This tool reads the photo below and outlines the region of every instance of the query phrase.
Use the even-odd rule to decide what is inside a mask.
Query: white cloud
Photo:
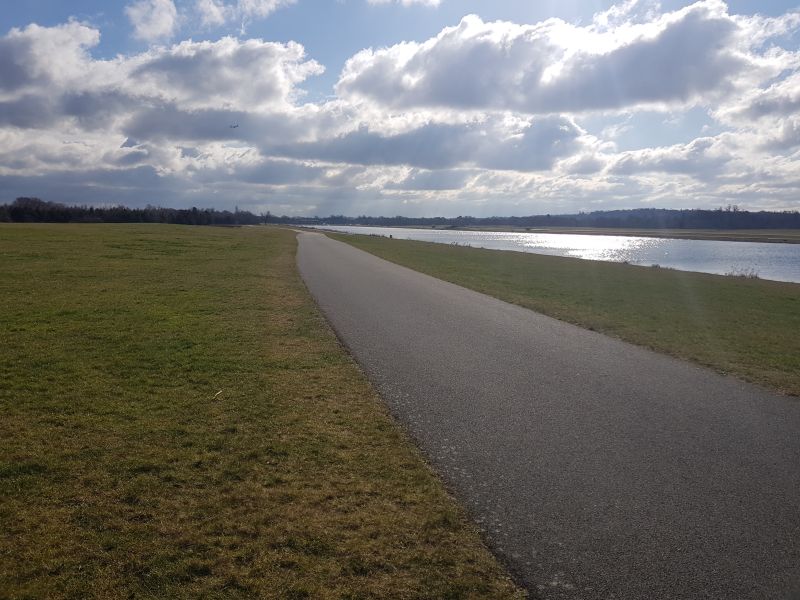
[[[721,139],[709,138],[698,138],[686,144],[679,144],[668,147],[651,148],[642,150],[624,152],[619,155],[610,169],[612,173],[628,175],[649,172],[659,172],[677,174],[692,175],[703,179],[712,178],[722,173],[722,168],[734,158]]]
[[[241,205],[280,213],[523,214],[651,205],[689,206],[743,204],[749,208],[795,208],[800,187],[800,63],[797,54],[773,45],[772,36],[797,30],[793,15],[774,18],[730,16],[721,2],[705,1],[672,13],[654,12],[653,3],[628,1],[580,27],[556,20],[529,25],[484,22],[472,16],[430,40],[359,53],[348,62],[339,82],[340,97],[320,102],[304,102],[302,84],[323,69],[299,44],[229,37],[211,41],[184,41],[106,60],[91,55],[101,36],[96,28],[74,21],[53,27],[30,26],[0,35],[0,187],[7,196],[38,194],[48,199],[83,202],[158,202],[167,205]],[[641,128],[641,107],[668,109],[679,118],[686,106],[698,104],[713,117],[713,137],[687,131],[679,144],[650,143],[648,147],[618,153],[614,142],[648,137],[635,130],[615,141],[622,128]],[[259,18],[287,2],[187,1],[210,27],[241,19]],[[692,119],[675,119],[681,128]]]
[[[800,146],[800,118],[795,117],[780,120],[777,131],[769,136],[762,144],[762,148],[766,150],[778,153],[796,149]]]
[[[522,25],[506,22],[485,23],[476,15],[465,17],[458,26],[444,29],[439,35],[422,43],[408,42],[382,49],[361,51],[346,63],[336,88],[342,97],[367,100],[399,109],[439,107],[479,110],[508,110],[532,114],[540,113],[624,110],[636,107],[680,107],[714,100],[779,73],[786,65],[788,56],[754,46],[753,23],[728,14],[726,5],[718,0],[704,0],[674,12],[656,15],[645,11],[642,22],[620,20],[636,3],[583,28],[554,19],[532,25]]]
[[[297,0],[238,0],[237,7],[237,12],[244,17],[255,18],[264,18],[279,8],[292,4]]]
[[[651,21],[657,19],[660,13],[660,2],[657,0],[625,0],[617,4],[613,5],[605,11],[596,13],[593,18],[593,24],[600,29],[609,29],[627,25],[631,23],[639,23]]]
[[[731,99],[718,109],[715,114],[720,120],[736,123],[745,123],[765,118],[790,116],[800,113],[800,72],[796,71],[764,88],[756,88],[748,91],[741,95]],[[800,54],[796,61],[795,68],[800,70]]]
[[[86,25],[74,22],[52,28],[34,26],[12,31],[0,38],[0,137],[4,152],[0,154],[0,172],[33,174],[69,170],[123,169],[143,165],[152,166],[157,173],[172,173],[207,167],[210,156],[231,156],[218,142],[245,138],[239,144],[260,156],[251,138],[267,137],[283,130],[282,139],[302,138],[301,132],[307,129],[295,114],[315,113],[294,105],[300,93],[296,85],[323,68],[316,62],[307,60],[301,45],[224,38],[216,42],[185,42],[169,47],[156,47],[135,55],[107,60],[93,59],[88,51],[99,42],[99,32]],[[197,141],[202,148],[193,156],[183,153],[186,140]],[[242,169],[247,162],[246,151],[233,153]],[[228,126],[241,119],[242,133]],[[252,130],[245,133],[245,125],[252,125]]]
[[[45,87],[52,86],[77,87],[86,79],[85,68],[91,61],[87,50],[99,43],[100,37],[99,31],[76,21],[71,22],[54,27],[41,27],[33,23],[24,29],[13,29],[0,39],[0,98],[8,99],[26,92],[43,92]],[[45,102],[47,95],[43,93],[38,98]]]
[[[230,14],[229,7],[219,0],[196,0],[195,7],[200,16],[203,25],[210,26],[218,26],[223,24],[231,18]]]
[[[443,191],[446,190],[459,190],[463,188],[468,178],[474,176],[475,172],[467,170],[422,170],[414,168],[409,170],[408,174],[400,181],[394,181],[386,183],[385,188],[391,190],[408,190],[412,191],[429,190]]]
[[[174,2],[170,0],[138,0],[125,8],[125,12],[134,28],[134,37],[145,41],[152,42],[171,38],[177,28],[178,14]]]
[[[295,42],[281,44],[253,39],[242,41],[228,36],[215,42],[198,42],[186,41],[165,49],[152,50],[128,61],[130,81],[125,84],[133,93],[145,93],[179,105],[186,109],[209,108],[223,108],[227,110],[257,109],[282,103],[291,104],[299,93],[296,86],[310,76],[321,73],[324,69],[317,62],[305,60],[305,49]]]
[[[457,167],[474,167],[488,169],[526,171],[537,171],[550,169],[558,159],[580,151],[585,143],[584,134],[572,121],[563,117],[553,116],[536,119],[530,122],[511,124],[497,117],[464,123],[428,123],[400,133],[385,135],[374,132],[366,125],[340,135],[310,142],[270,147],[271,151],[299,158],[365,165],[405,165],[426,169],[449,169]]]
[[[302,92],[296,87],[309,77],[321,73],[323,69],[316,61],[306,59],[304,47],[292,42],[283,44],[252,39],[242,41],[228,37],[212,42],[185,42],[169,47],[152,48],[140,54],[108,60],[95,60],[88,51],[99,42],[99,32],[87,25],[73,22],[52,28],[32,25],[23,30],[13,30],[0,40],[0,102],[5,102],[4,121],[13,123],[17,108],[22,118],[29,110],[24,103],[33,102],[42,121],[55,117],[83,118],[85,123],[109,113],[127,117],[133,112],[176,106],[183,111],[210,109],[230,113],[292,107]]]

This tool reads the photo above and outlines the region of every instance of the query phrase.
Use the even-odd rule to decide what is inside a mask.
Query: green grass
[[[409,598],[518,597],[522,596],[480,541],[479,536],[390,416],[315,308],[296,271],[294,233],[264,228],[221,229],[149,225],[2,225],[0,235],[0,598],[237,598]]]
[[[800,285],[734,277],[725,277],[665,269],[511,252],[505,252],[357,235],[330,235],[393,262],[584,327],[602,332],[768,386],[788,394],[800,395]]]

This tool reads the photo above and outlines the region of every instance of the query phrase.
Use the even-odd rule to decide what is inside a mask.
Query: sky
[[[284,215],[507,216],[634,208],[716,208],[734,205],[747,210],[800,210],[800,4],[785,0],[702,0],[693,3],[674,0],[122,0],[5,0],[0,16],[0,203],[25,195],[69,204],[231,208]]]

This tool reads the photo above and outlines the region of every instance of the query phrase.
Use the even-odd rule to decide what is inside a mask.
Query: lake
[[[467,231],[353,226],[316,226],[316,228],[348,233],[366,234],[447,244],[454,244],[491,249],[517,251],[601,261],[622,262],[645,266],[657,265],[674,269],[724,275],[734,274],[745,275],[755,274],[762,279],[800,283],[800,244],[714,241],[621,236],[511,232]]]

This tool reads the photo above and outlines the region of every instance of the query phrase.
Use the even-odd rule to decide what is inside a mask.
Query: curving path
[[[763,599],[800,598],[800,400],[775,395],[756,387],[523,309],[387,262],[319,234],[300,233],[298,262],[303,278],[335,330],[462,503],[466,505],[493,547],[533,597],[597,599]]]

